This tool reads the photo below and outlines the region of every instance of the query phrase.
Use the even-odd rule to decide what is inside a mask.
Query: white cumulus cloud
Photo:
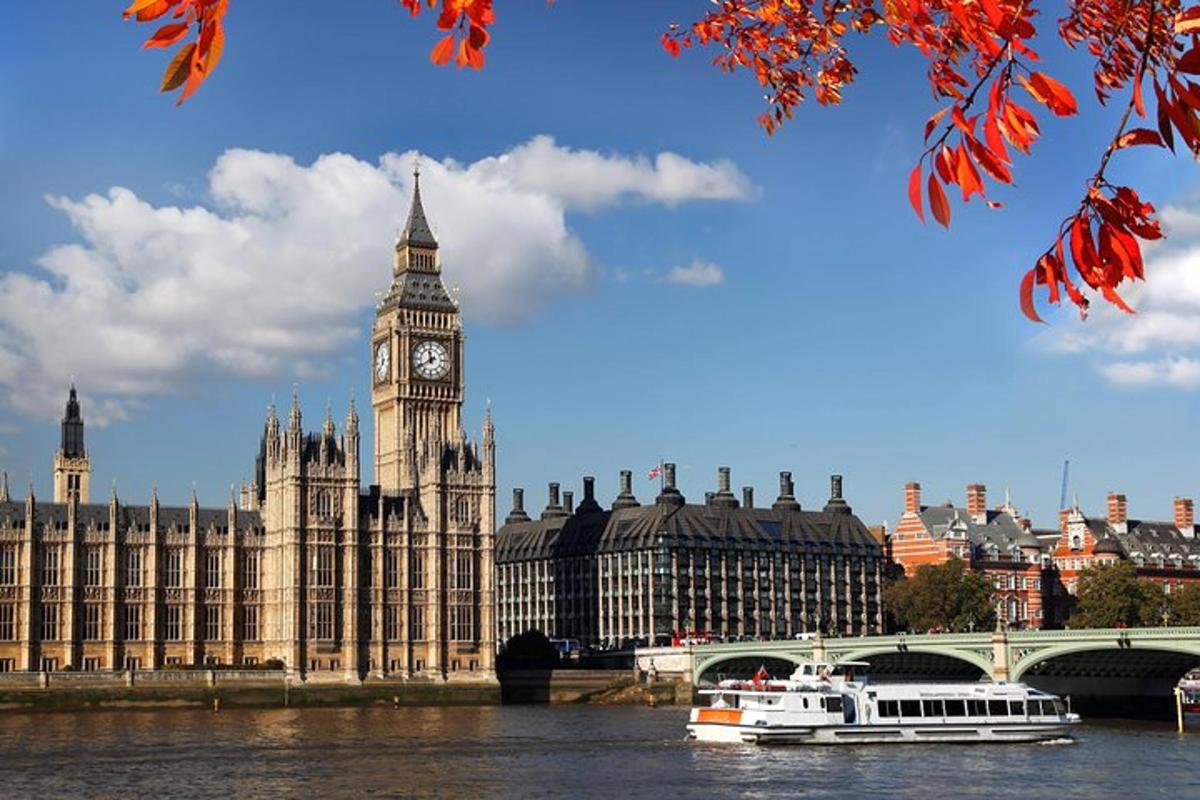
[[[363,336],[360,316],[391,278],[393,233],[407,212],[416,152],[387,153],[375,164],[344,154],[323,155],[307,166],[281,154],[234,148],[219,156],[209,175],[210,205],[154,206],[122,186],[78,199],[51,197],[48,202],[71,220],[82,241],[53,246],[38,259],[35,270],[0,272],[0,389],[4,403],[24,413],[49,419],[58,413],[64,386],[74,375],[89,403],[89,423],[129,417],[146,396],[174,392],[210,375],[254,377],[321,374],[343,349]],[[422,192],[426,210],[441,244],[445,283],[461,289],[462,310],[469,321],[494,324],[520,323],[558,299],[588,290],[597,272],[583,242],[569,229],[567,215],[636,201],[670,206],[690,200],[744,200],[753,194],[749,180],[729,161],[697,162],[665,151],[652,158],[605,154],[562,147],[541,135],[502,154],[468,164],[422,157]]]
[[[663,278],[665,282],[678,285],[699,288],[715,286],[723,283],[725,276],[722,267],[718,264],[697,260],[686,266],[677,266],[669,270]]]
[[[1146,263],[1146,281],[1118,291],[1137,312],[1131,316],[1100,301],[1094,302],[1088,320],[1081,322],[1069,321],[1067,329],[1047,332],[1045,337],[1058,351],[1092,356],[1100,374],[1114,384],[1122,386],[1161,385],[1184,389],[1200,389],[1200,210],[1168,205],[1162,209],[1161,217],[1167,237],[1165,241],[1144,248]]]

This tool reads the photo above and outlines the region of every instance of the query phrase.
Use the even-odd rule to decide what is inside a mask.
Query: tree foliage
[[[772,134],[810,94],[821,105],[837,104],[857,73],[849,51],[848,35],[880,31],[897,47],[912,47],[928,61],[926,75],[938,108],[924,125],[925,146],[908,180],[908,196],[918,217],[924,220],[926,202],[935,221],[949,228],[951,208],[946,189],[957,186],[965,203],[977,195],[992,208],[1000,204],[987,198],[987,184],[1014,183],[1014,150],[1028,156],[1041,131],[1033,106],[1060,118],[1078,113],[1074,93],[1038,66],[1039,9],[1032,0],[714,0],[710,9],[695,23],[670,26],[660,39],[671,56],[693,47],[715,49],[714,65],[725,72],[749,71],[764,90],[768,109],[758,120]],[[1125,282],[1145,279],[1141,242],[1162,238],[1154,207],[1130,187],[1111,184],[1106,175],[1113,154],[1133,146],[1152,146],[1200,154],[1200,86],[1189,77],[1200,74],[1200,6],[1179,0],[1068,0],[1065,16],[1058,20],[1057,36],[1071,48],[1082,48],[1093,61],[1093,91],[1101,106],[1120,96],[1113,133],[1079,201],[1019,284],[1019,302],[1026,317],[1041,322],[1034,301],[1034,290],[1043,286],[1048,303],[1059,304],[1065,296],[1085,316],[1093,293],[1125,311],[1133,312],[1115,290]],[[229,0],[133,0],[124,15],[145,22],[171,17],[144,45],[157,48],[178,44],[194,29],[196,39],[181,46],[163,76],[162,91],[180,90],[181,103],[214,71],[225,43],[222,22]],[[492,0],[398,0],[415,17],[426,7],[436,12],[436,27],[444,32],[429,54],[434,63],[481,69],[495,16]]]
[[[1190,583],[1173,593],[1170,597],[1168,612],[1168,624],[1174,626],[1200,626],[1200,584]]]
[[[498,654],[497,667],[504,669],[550,669],[559,665],[559,651],[541,631],[532,629],[513,636],[502,645]]]
[[[1076,594],[1076,606],[1070,616],[1068,624],[1072,628],[1102,628],[1162,625],[1167,607],[1167,597],[1158,585],[1147,579],[1138,577],[1135,566],[1127,561],[1118,561],[1111,564],[1090,566],[1079,573]]]
[[[897,627],[921,632],[934,629],[950,632],[964,632],[972,630],[989,630],[996,624],[996,614],[991,600],[992,588],[984,575],[974,571],[962,560],[954,558],[944,564],[919,566],[913,576],[891,582],[884,588],[884,603]]]

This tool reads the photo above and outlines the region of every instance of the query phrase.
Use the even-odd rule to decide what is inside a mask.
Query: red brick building
[[[1043,588],[1056,580],[1051,555],[1056,537],[1053,532],[1042,538],[1035,534],[1028,519],[1023,519],[1009,501],[995,509],[987,509],[986,486],[972,483],[966,487],[966,507],[957,507],[950,503],[934,507],[921,505],[921,485],[915,482],[905,485],[905,508],[888,542],[891,558],[909,574],[925,564],[943,564],[956,556],[986,574],[994,588],[993,600],[999,619],[1010,628],[1040,628],[1044,625]]]
[[[1200,540],[1195,522],[1193,500],[1176,497],[1173,504],[1173,518],[1168,521],[1152,521],[1129,518],[1126,495],[1118,493],[1108,493],[1105,517],[1090,517],[1083,513],[1077,504],[1059,513],[1059,536],[1052,555],[1062,586],[1050,587],[1054,609],[1052,624],[1059,625],[1066,622],[1077,586],[1078,573],[1090,566],[1126,560],[1134,564],[1138,575],[1152,580],[1169,593],[1189,583],[1200,583]]]

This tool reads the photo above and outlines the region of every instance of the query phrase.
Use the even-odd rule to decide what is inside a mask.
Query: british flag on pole
[[[648,479],[652,480],[658,477],[662,474],[663,469],[663,465],[661,462],[658,464],[648,472]]]

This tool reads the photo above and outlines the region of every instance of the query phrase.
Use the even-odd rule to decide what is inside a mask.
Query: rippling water
[[[526,707],[181,711],[112,711],[70,714],[0,714],[0,796],[129,798],[173,796],[258,798],[315,797],[653,797],[657,798],[772,797],[1031,798],[1200,797],[1200,732],[1178,737],[1168,724],[1122,723],[1084,725],[1073,743],[1057,745],[926,745],[772,748],[689,743],[682,739],[686,708]]]

